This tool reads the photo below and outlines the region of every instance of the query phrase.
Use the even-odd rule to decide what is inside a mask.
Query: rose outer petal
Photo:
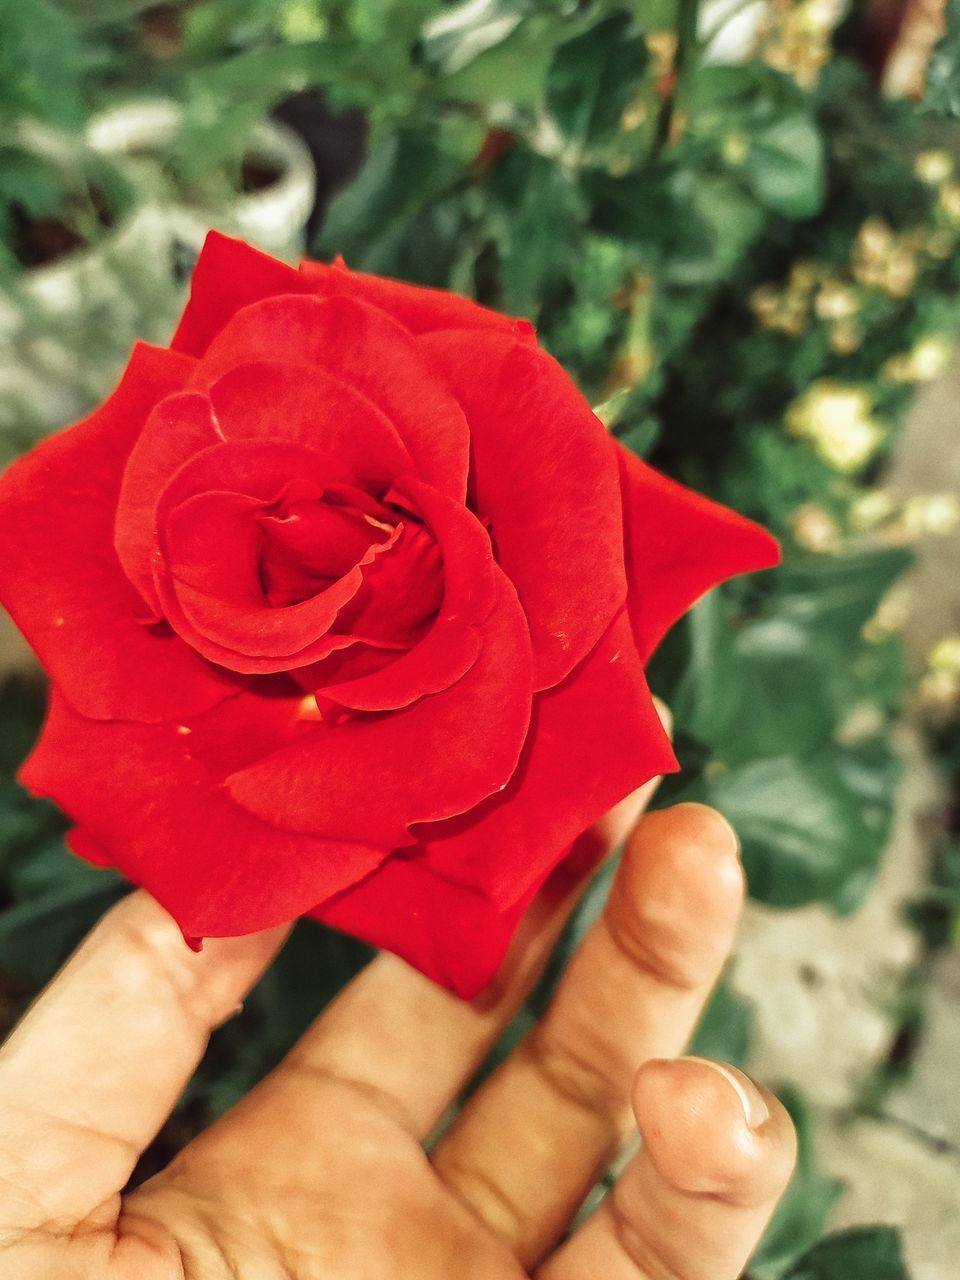
[[[652,700],[625,611],[621,613],[590,655],[561,685],[535,697],[530,731],[518,769],[505,790],[462,817],[416,829],[432,868],[438,874],[467,886],[479,886],[501,911],[514,903],[559,861],[573,840],[618,802],[653,776],[677,770],[677,762]]]
[[[424,974],[466,1001],[474,998],[487,987],[500,968],[512,940],[534,899],[540,895],[547,913],[587,879],[603,857],[607,845],[591,830],[584,832],[557,861],[559,865],[529,884],[517,902],[501,911],[488,898],[469,887],[452,883],[434,872],[420,847],[389,857],[364,880],[309,912],[315,919],[400,955]]]
[[[225,785],[231,796],[252,813],[283,828],[390,849],[411,843],[409,824],[461,814],[507,784],[517,764],[530,720],[532,658],[526,621],[512,585],[499,570],[494,570],[498,601],[483,629],[483,649],[470,670],[450,688],[388,715],[361,717],[335,725],[321,724],[298,741],[227,777]]]
[[[213,339],[237,311],[259,300],[281,294],[293,294],[310,291],[311,287],[295,269],[241,241],[211,230],[206,237],[192,274],[189,300],[171,342],[171,349],[197,357],[202,356]]]
[[[113,546],[114,518],[125,462],[143,424],[156,402],[183,387],[193,365],[192,359],[138,343],[119,386],[105,404],[78,425],[43,442],[0,478],[0,597],[71,704],[82,714],[98,719],[171,720],[210,708],[236,689],[236,681],[208,664],[173,634],[143,626],[144,603],[124,573]]]
[[[300,264],[301,279],[320,297],[352,297],[375,306],[389,314],[412,333],[418,335],[441,329],[490,329],[508,333],[525,332],[529,329],[527,321],[518,321],[482,306],[466,298],[443,290],[414,285],[349,269],[342,259],[338,259],[330,265],[304,259]]]
[[[386,313],[358,300],[342,297],[326,299],[288,294],[262,300],[239,310],[210,344],[192,381],[193,388],[207,388],[238,365],[260,360],[285,362],[323,368],[373,402],[393,425],[406,448],[420,477],[453,498],[465,500],[470,451],[469,433],[463,411],[416,339]]]
[[[77,714],[54,687],[49,715],[39,742],[20,772],[22,783],[36,793],[52,798],[82,829],[73,843],[75,851],[116,867],[133,883],[144,886],[173,916],[185,933],[194,936],[233,936],[264,929],[296,918],[322,897],[342,889],[370,872],[383,859],[383,851],[276,830],[235,804],[218,784],[219,778],[196,749],[188,726],[93,722]],[[239,737],[241,728],[256,750],[257,716],[242,705],[238,714],[231,710],[218,734]]]
[[[500,965],[528,901],[502,913],[482,894],[434,875],[423,858],[394,854],[366,879],[312,910],[309,914],[328,925],[400,956],[429,978],[463,999],[472,999],[490,982]]]
[[[645,662],[668,629],[708,590],[734,575],[775,566],[781,557],[777,541],[759,525],[673,481],[618,444],[617,448],[623,497],[627,575],[630,585],[628,608],[639,654]]]
[[[544,353],[503,333],[464,330],[433,333],[420,340],[447,378],[470,423],[473,457],[472,483],[477,513],[489,522],[498,561],[515,585],[529,621],[536,662],[535,690],[557,685],[595,645],[627,597],[617,460],[610,437],[560,366]]]

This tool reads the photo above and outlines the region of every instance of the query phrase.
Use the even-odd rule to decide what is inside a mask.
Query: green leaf
[[[827,756],[806,761],[786,755],[756,761],[705,780],[706,799],[729,819],[741,838],[743,859],[752,896],[775,907],[795,907],[819,900],[844,903],[850,881],[862,884],[865,876],[874,871],[883,846],[864,818],[862,801],[842,780],[835,759]]]
[[[751,137],[743,172],[746,182],[759,200],[771,209],[793,219],[807,218],[816,213],[823,203],[825,182],[825,159],[822,138],[813,120],[807,114],[796,114],[775,122]]]
[[[697,212],[693,196],[694,179],[690,175],[665,166],[657,166],[620,178],[597,171],[584,172],[582,184],[593,206],[592,224],[595,230],[622,240],[636,251],[644,265],[656,269],[661,280],[689,284],[700,284],[714,280],[717,275],[712,232]]]
[[[737,65],[715,64],[698,67],[689,82],[684,103],[690,115],[690,129],[698,135],[717,132],[723,134],[736,125],[743,125],[748,120],[760,123],[795,113],[806,105],[808,97],[792,78],[757,61]]]
[[[459,225],[456,221],[446,229],[446,236],[430,234],[427,215],[431,205],[454,190],[463,179],[463,157],[441,149],[433,139],[414,132],[395,132],[370,154],[354,181],[336,196],[327,212],[315,251],[324,256],[342,253],[352,268],[401,276],[429,284],[446,284],[446,270],[457,250]],[[479,145],[480,133],[471,132],[469,143]]]
[[[566,282],[569,276],[569,264],[577,249],[584,204],[581,194],[565,171],[548,159],[517,146],[509,151],[497,166],[490,183],[491,211],[489,226],[498,246],[500,259],[501,305],[506,311],[535,319],[545,297],[551,289]]]
[[[713,745],[722,741],[737,719],[737,712],[743,701],[742,670],[735,660],[730,612],[722,591],[711,591],[690,610],[682,624],[687,656],[682,675],[671,696],[670,703],[677,724],[705,745]]]
[[[13,775],[24,759],[37,737],[43,717],[47,698],[46,686],[40,678],[14,675],[0,684],[0,722],[4,728],[0,736],[0,775]],[[21,800],[27,802],[23,790],[0,776],[0,797],[7,785]],[[39,811],[42,807],[34,802],[33,808]]]
[[[735,181],[726,175],[698,175],[695,190],[695,206],[699,215],[713,233],[713,253],[720,272],[726,275],[737,265],[749,247],[762,234],[765,218],[761,206]]]
[[[689,1053],[738,1065],[746,1060],[749,1047],[753,1011],[749,1003],[736,994],[725,982],[721,982],[712,994],[689,1048]]]
[[[125,892],[126,887],[117,875],[107,871],[93,872],[89,875],[79,875],[58,888],[0,912],[0,970],[41,983],[49,979],[82,938],[111,905]]]
[[[592,28],[561,45],[555,55],[547,77],[547,105],[561,131],[568,139],[584,146],[603,140],[618,129],[623,111],[634,94],[647,65],[649,54],[642,34],[634,29],[631,15],[621,12],[605,19]]]
[[[819,1171],[815,1163],[813,1138],[814,1126],[812,1114],[800,1095],[791,1089],[780,1089],[779,1096],[791,1115],[797,1136],[797,1161],[792,1179],[772,1218],[749,1267],[750,1280],[780,1280],[786,1269],[820,1239],[830,1211],[844,1188],[842,1182]]]
[[[888,1226],[858,1227],[829,1237],[815,1246],[785,1274],[784,1280],[910,1280],[904,1261],[898,1231]]]
[[[931,113],[960,119],[960,11],[956,4],[947,4],[945,8],[946,26],[943,34],[934,49],[927,68],[922,105]]]
[[[807,756],[831,744],[837,715],[836,651],[823,638],[779,614],[743,626],[736,635],[733,663],[739,673],[742,692],[736,723],[722,741],[713,742],[716,752],[728,765],[779,755]]]
[[[238,158],[248,140],[250,129],[264,117],[275,104],[292,93],[315,87],[323,88],[331,105],[338,110],[356,106],[397,115],[407,112],[426,84],[424,73],[411,65],[401,44],[386,40],[363,45],[348,40],[331,38],[248,50],[193,71],[187,85],[184,118],[175,149],[180,164],[188,174],[204,171],[210,164]]]
[[[24,210],[35,217],[51,216],[59,212],[63,207],[65,192],[64,176],[59,167],[39,156],[17,147],[0,146],[0,202],[20,205]]]
[[[567,35],[569,24],[551,16],[535,14],[522,21],[507,37],[481,53],[460,69],[437,80],[430,92],[439,100],[475,104],[507,104],[510,115],[518,108],[533,109],[542,103],[548,71],[556,46]]]
[[[462,0],[464,2],[442,9],[423,26],[423,52],[426,59],[440,71],[449,75],[463,68],[480,55],[498,45],[514,32],[530,9],[529,0]]]
[[[803,624],[815,635],[831,637],[836,646],[848,648],[859,643],[863,626],[873,615],[882,596],[912,562],[912,552],[903,548],[881,548],[837,557],[793,555],[787,559],[776,577],[777,599],[776,608],[779,615]]]

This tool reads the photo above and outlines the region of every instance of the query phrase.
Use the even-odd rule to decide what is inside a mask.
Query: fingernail
[[[695,1056],[687,1056],[687,1061],[700,1063],[709,1067],[723,1077],[736,1094],[740,1102],[747,1126],[752,1130],[759,1129],[769,1117],[769,1110],[755,1082],[747,1075],[735,1067],[709,1059]]]
[[[737,858],[739,859],[741,855],[741,844],[739,836],[729,819],[717,810],[713,810],[714,814],[727,829],[735,848]]]

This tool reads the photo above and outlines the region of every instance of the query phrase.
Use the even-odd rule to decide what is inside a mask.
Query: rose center
[[[294,484],[259,512],[257,518],[261,540],[258,569],[265,600],[272,607],[280,608],[297,604],[318,594],[358,565],[373,547],[384,544],[393,536],[396,526],[378,504],[362,493],[345,490],[327,490],[320,496],[298,493]]]

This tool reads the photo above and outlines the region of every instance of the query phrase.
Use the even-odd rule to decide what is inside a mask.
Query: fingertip
[[[695,801],[684,801],[663,812],[670,814],[678,836],[721,854],[726,854],[739,859],[740,843],[737,833],[727,818],[711,806]]]
[[[718,814],[702,805],[685,804],[645,815],[627,843],[625,856],[605,911],[605,918],[612,933],[653,971],[678,987],[698,988],[712,984],[729,953],[745,895],[745,879],[732,832]]]
[[[795,1132],[787,1111],[771,1092],[734,1067],[707,1059],[688,1057],[675,1060],[656,1060],[646,1063],[637,1074],[632,1101],[646,1154],[661,1178],[679,1192],[689,1195],[710,1195],[739,1205],[757,1205],[780,1196],[791,1174],[796,1152]]]

